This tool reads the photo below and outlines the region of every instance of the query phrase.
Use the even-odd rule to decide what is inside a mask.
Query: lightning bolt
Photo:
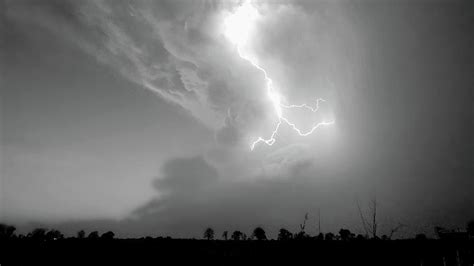
[[[286,105],[282,103],[280,95],[273,86],[273,80],[268,75],[265,69],[258,64],[255,59],[243,54],[242,51],[242,46],[246,43],[251,23],[257,14],[257,12],[249,2],[246,2],[238,8],[236,12],[225,21],[227,37],[236,44],[239,57],[249,62],[254,67],[263,73],[266,83],[267,95],[271,102],[278,118],[276,125],[269,138],[258,137],[250,146],[251,150],[253,151],[256,145],[262,142],[270,146],[272,146],[276,141],[276,137],[281,126],[284,123],[291,127],[299,136],[308,136],[321,127],[331,125],[335,123],[335,120],[327,121],[323,121],[316,124],[310,129],[306,131],[299,129],[296,125],[283,115],[283,109],[299,109],[304,108],[314,113],[318,111],[320,102],[324,102],[327,101],[321,98],[316,99],[316,106],[312,107],[306,104],[294,105],[296,104]]]

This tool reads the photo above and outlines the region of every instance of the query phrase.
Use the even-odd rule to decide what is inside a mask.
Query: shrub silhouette
[[[237,230],[238,231],[234,231],[231,236],[231,239],[237,241],[242,239],[243,237],[243,233]]]
[[[330,241],[334,240],[335,236],[333,233],[330,232],[325,234],[325,239],[326,241]]]
[[[28,237],[32,239],[37,241],[41,241],[45,240],[46,230],[47,229],[41,228],[37,228],[32,231],[32,232],[28,234]]]
[[[99,234],[98,231],[94,231],[92,232],[88,235],[88,239],[97,239],[99,238]]]
[[[169,237],[144,237],[132,239],[117,240],[113,231],[107,231],[100,235],[98,231],[94,231],[87,235],[85,231],[81,230],[77,232],[77,239],[88,238],[81,240],[70,239],[55,241],[63,238],[63,234],[58,230],[52,229],[37,228],[29,233],[27,238],[19,236],[15,237],[15,228],[4,224],[0,224],[0,230],[1,260],[10,255],[12,261],[20,263],[40,259],[61,262],[68,261],[66,257],[79,258],[77,251],[86,250],[83,257],[90,261],[96,256],[110,259],[118,254],[117,259],[121,260],[121,255],[130,252],[134,260],[146,253],[134,253],[138,251],[153,254],[155,250],[160,250],[165,256],[174,259],[184,256],[194,260],[216,258],[220,261],[229,261],[234,259],[238,261],[269,260],[267,264],[273,264],[273,258],[279,262],[283,259],[298,260],[302,258],[316,260],[319,265],[351,265],[354,260],[356,265],[405,265],[405,261],[413,265],[455,265],[473,265],[472,250],[473,239],[467,239],[468,234],[472,235],[474,227],[474,221],[468,221],[466,231],[439,228],[435,230],[445,237],[440,240],[429,239],[423,234],[413,234],[410,238],[399,241],[391,241],[389,234],[381,236],[382,241],[373,241],[369,235],[359,234],[355,236],[349,229],[341,228],[336,235],[331,232],[312,237],[308,237],[301,241],[295,240],[295,235],[285,228],[279,228],[277,241],[260,241],[267,239],[265,230],[261,227],[257,227],[251,231],[251,239],[256,241],[241,241],[247,239],[244,233],[240,231],[222,231],[222,239],[231,239],[235,241],[208,241],[218,238],[212,228],[205,228],[204,235],[205,240],[183,239],[173,240]],[[304,257],[311,254],[311,250],[319,250],[317,257]],[[387,255],[394,259],[394,263],[387,261]],[[58,259],[59,254],[66,254],[64,259]]]
[[[101,235],[101,239],[108,240],[110,240],[114,239],[115,235],[112,231],[107,231],[109,232],[104,233]]]
[[[80,239],[84,239],[85,237],[85,231],[83,230],[81,230],[77,232],[77,238]]]
[[[13,237],[14,235],[14,231],[17,229],[13,226],[12,226],[4,224],[0,224],[0,239],[8,239]]]
[[[339,234],[341,240],[346,241],[353,239],[355,235],[354,234],[349,231],[351,230],[345,229],[340,229]]]
[[[213,240],[214,238],[214,230],[211,228],[207,228],[204,232],[204,238],[208,240]]]
[[[45,236],[45,239],[49,241],[53,240],[57,240],[65,238],[64,237],[64,235],[58,230],[53,229],[49,231],[48,231]]]
[[[258,240],[267,240],[266,234],[263,228],[259,227],[255,228],[253,232],[252,237],[254,237]]]
[[[294,235],[294,239],[298,240],[307,239],[310,237],[310,236],[303,231],[301,231],[295,234]]]
[[[293,238],[293,234],[291,232],[284,228],[279,229],[278,240],[286,241],[287,240],[291,240]]]

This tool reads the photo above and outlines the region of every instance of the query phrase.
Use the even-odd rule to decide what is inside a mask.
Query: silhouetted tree
[[[43,241],[45,238],[46,233],[46,229],[42,228],[37,228],[32,231],[32,232],[28,234],[28,237],[34,240],[39,241]]]
[[[246,233],[243,233],[242,236],[242,240],[245,240],[243,241],[248,240],[252,240],[249,238],[248,237]]]
[[[4,224],[0,224],[0,239],[8,239],[13,237],[14,235],[14,231],[17,229],[13,226],[12,226]]]
[[[304,232],[305,231],[301,231],[299,232],[294,234],[294,239],[296,240],[300,240],[309,238],[309,235]]]
[[[299,225],[300,227],[300,231],[294,235],[294,239],[300,240],[303,239],[310,237],[305,233],[305,229],[306,223],[309,217],[307,212],[304,217],[303,223]]]
[[[305,232],[305,229],[306,223],[309,217],[309,215],[307,212],[304,217],[304,220],[302,224],[300,224],[300,232]]]
[[[291,232],[284,228],[279,229],[278,240],[280,240],[284,241],[289,240],[293,238],[293,234]]]
[[[362,234],[358,234],[356,237],[356,240],[360,241],[365,240],[366,240],[366,237],[363,235]]]
[[[88,239],[97,239],[99,238],[99,234],[98,231],[94,231],[92,232],[88,235]]]
[[[101,239],[108,240],[110,240],[114,239],[115,235],[112,231],[107,231],[109,232],[104,233],[101,235]]]
[[[371,202],[371,206],[369,206],[371,213],[372,218],[371,216],[372,223],[368,222],[362,211],[358,201],[356,198],[356,201],[359,213],[364,230],[366,234],[367,235],[371,234],[373,239],[377,239],[377,230],[378,226],[377,219],[377,201],[375,196],[374,198]]]
[[[204,238],[208,240],[210,240],[214,239],[214,230],[211,228],[207,228],[204,232]]]
[[[387,235],[383,234],[385,235],[382,235],[381,239],[384,240],[389,240],[390,239]]]
[[[330,232],[325,234],[325,239],[326,241],[330,241],[334,240],[334,234]]]
[[[239,231],[234,231],[231,236],[231,239],[234,240],[241,240],[243,236],[243,233]]]
[[[267,240],[266,234],[263,228],[259,227],[255,228],[253,232],[252,237],[254,237],[258,240]]]
[[[85,237],[85,231],[84,230],[80,230],[79,232],[78,230],[77,237],[79,239],[84,239]]]
[[[346,241],[350,240],[354,238],[354,234],[351,233],[350,230],[346,229],[340,229],[339,234],[341,240]]]
[[[48,231],[45,236],[45,239],[49,241],[52,240],[56,240],[63,239],[64,237],[64,235],[58,230],[53,229],[49,231]]]
[[[228,231],[224,231],[222,235],[222,237],[225,239],[223,240],[228,240]]]

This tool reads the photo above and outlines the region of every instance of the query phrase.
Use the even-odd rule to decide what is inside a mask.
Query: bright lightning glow
[[[228,39],[239,46],[243,45],[248,39],[250,30],[253,22],[257,17],[257,11],[248,3],[243,4],[245,5],[240,6],[236,12],[231,16],[226,19],[225,23],[226,29],[225,34]]]
[[[243,59],[247,61],[256,68],[263,73],[266,81],[267,95],[272,103],[278,118],[278,121],[275,128],[269,138],[258,137],[250,146],[252,151],[258,143],[262,142],[270,146],[274,144],[277,138],[275,138],[282,123],[285,123],[291,127],[299,136],[307,136],[311,134],[320,127],[334,124],[334,120],[330,121],[323,121],[316,124],[308,131],[302,131],[292,122],[287,118],[283,116],[283,109],[305,108],[313,112],[318,112],[320,102],[325,102],[325,100],[320,98],[316,100],[316,107],[312,107],[306,104],[294,105],[286,105],[281,102],[281,95],[274,89],[272,79],[267,74],[266,70],[256,63],[256,59],[242,53],[242,46],[247,42],[252,25],[258,14],[257,10],[248,2],[246,2],[237,9],[235,13],[228,17],[225,22],[225,35],[230,41],[236,45],[239,56]]]

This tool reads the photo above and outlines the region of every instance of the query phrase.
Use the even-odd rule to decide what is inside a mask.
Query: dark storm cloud
[[[258,134],[272,127],[276,117],[267,98],[262,73],[237,56],[236,50],[223,36],[224,17],[234,10],[236,3],[205,1],[132,1],[51,1],[43,2],[23,0],[7,2],[7,18],[13,23],[34,23],[42,26],[78,46],[104,64],[114,69],[130,80],[189,111],[193,116],[217,132],[217,142],[228,146],[245,145]],[[324,3],[315,3],[322,8],[308,12],[303,8],[290,2],[283,2],[274,5],[262,4],[262,10],[253,41],[260,60],[272,73],[284,97],[297,103],[307,102],[309,98],[311,103],[318,97],[324,97],[337,104],[337,100],[329,88],[333,77],[325,66],[333,59],[336,51],[345,49],[334,48],[334,43],[346,43],[324,33],[329,25],[342,35],[352,33],[345,29],[349,24],[339,18],[337,6]],[[289,22],[282,25],[281,21]]]
[[[237,60],[236,53],[223,37],[222,33],[223,15],[230,10],[231,3],[203,1],[133,1],[49,1],[8,1],[6,14],[10,23],[34,23],[42,26],[77,45],[103,63],[113,68],[130,80],[156,93],[165,99],[181,106],[202,122],[211,128],[217,130],[223,126],[229,110],[238,113],[242,104],[262,104],[254,96],[263,95],[264,91],[258,89],[264,84],[261,75],[247,64],[228,64]],[[250,125],[261,113],[246,115],[243,125]]]

